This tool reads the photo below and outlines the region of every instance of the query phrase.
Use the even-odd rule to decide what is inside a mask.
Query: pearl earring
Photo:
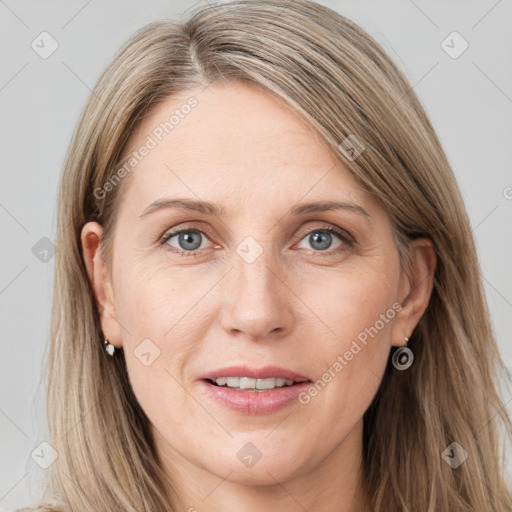
[[[115,352],[115,346],[109,343],[109,342],[105,337],[104,342],[104,344],[106,352],[111,356],[113,356]]]

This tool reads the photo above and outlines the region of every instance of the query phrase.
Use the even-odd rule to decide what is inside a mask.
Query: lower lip
[[[209,395],[219,403],[241,414],[254,415],[260,415],[269,414],[285,407],[295,401],[300,393],[309,387],[311,382],[308,381],[288,386],[265,391],[240,391],[225,387],[217,386],[203,379],[202,384]]]

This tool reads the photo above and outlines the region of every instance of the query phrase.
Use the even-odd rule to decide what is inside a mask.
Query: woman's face
[[[378,390],[392,345],[403,345],[417,318],[402,304],[411,290],[410,282],[402,273],[388,214],[359,186],[310,127],[288,107],[261,90],[247,86],[225,84],[178,95],[158,106],[131,137],[128,153],[152,146],[127,177],[114,235],[111,277],[96,269],[96,288],[104,333],[112,344],[123,348],[133,390],[152,425],[158,451],[170,467],[194,467],[231,481],[261,483],[281,481],[306,473],[341,452],[360,451],[362,416]],[[174,125],[166,132],[160,127],[174,114]],[[83,240],[98,227],[85,226]],[[197,102],[189,101],[190,108],[182,107],[193,94]],[[296,383],[281,388],[284,379]]]

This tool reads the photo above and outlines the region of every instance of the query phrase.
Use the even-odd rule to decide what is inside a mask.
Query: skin
[[[199,104],[157,145],[122,183],[124,193],[114,234],[111,276],[102,258],[99,243],[102,227],[88,222],[82,229],[83,254],[97,301],[103,332],[113,346],[123,349],[134,393],[151,423],[159,458],[181,501],[169,494],[169,499],[176,510],[221,511],[229,510],[334,511],[371,510],[361,486],[362,417],[379,388],[392,345],[404,345],[428,304],[436,261],[431,242],[420,238],[411,247],[413,270],[408,277],[402,270],[388,215],[354,180],[310,126],[290,108],[264,91],[242,84],[222,84],[174,96],[156,108],[132,134],[127,153],[140,147],[154,128],[194,94]],[[238,364],[259,368],[270,364],[290,369],[316,382],[359,335],[395,304],[403,307],[308,404],[294,403],[267,416],[242,415],[221,405],[206,395],[198,378],[207,371]],[[199,199],[225,207],[224,217],[167,208],[139,217],[154,200],[165,197]],[[293,206],[322,200],[343,201],[363,207],[369,217],[352,210],[332,210],[300,216],[288,213]],[[175,236],[163,245],[157,242],[167,231],[178,226],[200,230],[198,255],[190,257],[172,251],[189,248]],[[333,234],[322,251],[309,234],[326,226],[350,232],[353,242]],[[151,365],[143,365],[133,352],[147,338],[161,351]],[[260,256],[248,264],[235,249],[250,235],[262,248]],[[246,468],[236,454],[249,441],[263,454],[255,465]]]

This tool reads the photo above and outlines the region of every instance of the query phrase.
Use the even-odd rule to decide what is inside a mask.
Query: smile
[[[255,392],[265,390],[269,390],[293,385],[295,381],[283,378],[268,378],[260,379],[245,377],[220,377],[210,381],[213,384],[222,387],[226,387],[238,390],[243,390],[249,392]]]
[[[281,367],[272,366],[256,369],[245,366],[233,366],[216,370],[201,376],[202,385],[209,399],[224,407],[241,414],[250,415],[259,415],[270,414],[288,406],[297,401],[298,395],[311,384],[311,380],[299,374]]]

